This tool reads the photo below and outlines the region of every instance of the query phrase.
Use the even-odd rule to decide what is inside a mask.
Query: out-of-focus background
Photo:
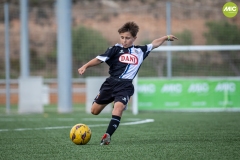
[[[72,105],[85,105],[86,101],[86,77],[104,77],[108,76],[108,67],[105,63],[95,67],[89,68],[83,76],[78,75],[77,69],[90,60],[100,54],[104,53],[107,48],[119,42],[119,36],[117,31],[126,21],[134,21],[139,25],[140,29],[135,45],[142,45],[150,43],[154,39],[166,35],[169,30],[171,34],[175,35],[180,39],[168,45],[175,46],[216,45],[220,46],[229,45],[240,45],[240,19],[239,12],[234,18],[226,18],[222,12],[222,7],[228,1],[224,0],[213,1],[205,0],[200,1],[196,0],[176,0],[169,2],[165,0],[141,0],[137,1],[125,0],[115,1],[99,0],[73,0],[71,3],[71,15],[65,15],[71,17],[71,54],[72,58],[71,62],[72,94]],[[156,90],[163,91],[164,85],[171,80],[175,83],[167,85],[168,91],[170,98],[173,90],[177,91],[180,83],[181,93],[184,86],[182,81],[174,82],[179,78],[189,82],[186,85],[192,86],[192,77],[196,82],[194,93],[200,90],[199,95],[194,95],[192,99],[202,99],[195,103],[196,108],[202,108],[221,106],[240,107],[239,97],[240,93],[239,76],[240,78],[240,57],[239,50],[229,50],[177,51],[172,52],[166,51],[158,51],[152,52],[144,62],[138,74],[139,86],[139,100],[146,98],[145,102],[139,102],[143,109],[154,104],[147,103],[152,100],[148,95]],[[51,104],[57,105],[58,101],[58,68],[57,58],[59,55],[57,48],[58,38],[58,29],[57,4],[57,0],[27,0],[28,17],[27,21],[28,29],[29,72],[29,76],[39,76],[43,78],[44,88],[43,102],[45,106]],[[19,104],[19,82],[18,78],[21,77],[21,69],[20,65],[21,61],[21,1],[0,1],[0,43],[0,102],[1,110],[5,113],[6,99],[6,61],[5,57],[6,49],[5,45],[6,41],[6,31],[4,5],[8,3],[9,23],[9,29],[10,79],[10,102],[11,106],[15,106]],[[208,103],[215,100],[210,98],[211,87],[216,89],[219,84],[223,89],[221,96],[222,102],[213,106]],[[167,106],[168,102],[164,102],[165,107],[169,107],[174,106],[176,110],[180,102],[174,102]],[[152,80],[140,81],[147,78],[154,78],[162,82],[156,85]],[[208,102],[203,102],[204,95],[209,98]],[[235,3],[240,7],[240,0],[235,0]],[[213,82],[215,86],[211,86],[212,82],[208,82],[217,79],[221,79]],[[170,76],[169,73],[169,59],[171,61]],[[167,5],[170,11],[170,15],[167,15]],[[167,27],[167,21],[170,21],[170,27]],[[189,92],[179,96],[188,96]],[[230,102],[233,95],[233,102]],[[167,46],[167,42],[162,45]],[[148,90],[153,86],[153,90]],[[65,12],[63,8],[62,15]],[[155,99],[158,94],[156,92]],[[185,106],[189,103],[184,103]]]
[[[112,0],[0,0],[0,151],[1,159],[27,159],[88,159],[92,160],[135,159],[147,160],[172,159],[218,159],[239,159],[240,131],[240,13],[231,18],[226,17],[221,10],[228,0],[120,0],[116,1]],[[80,76],[77,69],[96,56],[105,52],[107,48],[119,42],[119,36],[117,30],[128,21],[134,21],[139,25],[140,29],[135,45],[146,45],[156,38],[169,34],[175,34],[180,40],[172,42],[166,42],[161,46],[153,50],[143,63],[134,81],[135,92],[128,105],[128,109],[124,111],[120,126],[111,138],[110,146],[99,146],[101,136],[105,133],[111,119],[112,104],[108,105],[98,116],[90,114],[90,108],[101,84],[108,75],[108,66],[104,63],[88,69],[84,75]],[[72,143],[73,137],[69,137],[69,132],[73,125],[80,123],[86,124],[91,128],[92,136],[88,144],[84,146],[78,146]],[[227,4],[226,12],[235,12],[237,8]],[[240,0],[233,1],[240,9]],[[79,136],[76,132],[76,137],[85,137]]]

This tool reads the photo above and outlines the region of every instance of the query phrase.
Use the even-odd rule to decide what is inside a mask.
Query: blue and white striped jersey
[[[143,61],[148,55],[152,49],[152,44],[150,44],[143,46],[132,46],[128,48],[123,48],[124,47],[120,44],[116,44],[112,47],[108,48],[106,52],[105,53],[95,57],[103,62],[106,62],[109,66],[109,73],[111,77],[125,79],[134,79]]]

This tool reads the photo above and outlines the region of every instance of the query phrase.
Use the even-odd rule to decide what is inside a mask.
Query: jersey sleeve
[[[143,59],[145,59],[151,51],[153,47],[153,45],[152,44],[148,44],[144,46],[141,46],[141,50],[143,51]]]
[[[147,52],[150,52],[152,50],[153,46],[152,44],[148,44],[147,47]]]
[[[106,52],[102,54],[97,56],[96,58],[102,61],[103,62],[105,62],[112,57],[114,53],[115,47],[113,46],[114,47],[110,47],[105,51]]]

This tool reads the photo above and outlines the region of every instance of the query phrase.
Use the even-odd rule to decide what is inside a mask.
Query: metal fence
[[[83,1],[77,0],[73,2],[72,11],[72,27],[73,51],[72,70],[74,79],[78,77],[77,69],[82,65],[99,54],[103,53],[109,46],[113,45],[119,41],[117,30],[124,23],[128,21],[134,21],[141,27],[135,44],[144,44],[149,43],[154,39],[166,34],[166,3],[162,2],[154,1],[142,3],[141,2],[121,1],[119,3],[103,1],[102,2],[94,1]],[[232,19],[224,17],[222,13],[221,8],[225,2],[218,1],[208,6],[203,5],[199,2],[194,3],[190,6],[183,3],[171,3],[171,32],[179,37],[179,41],[171,43],[174,45],[204,45],[209,44],[209,40],[216,44],[239,44],[240,40],[236,41],[233,36],[240,33],[239,15]],[[33,6],[29,5],[29,18],[28,22],[29,30],[30,73],[32,75],[39,75],[45,78],[56,78],[56,59],[57,55],[56,46],[56,41],[57,33],[55,3],[47,3],[44,5],[37,5]],[[173,61],[173,76],[239,76],[240,57],[238,52],[214,52],[204,51],[202,52],[175,52],[172,57]],[[20,67],[19,63],[20,49],[20,16],[19,5],[14,3],[10,3],[10,15],[10,37],[11,69],[11,78],[18,78]],[[158,76],[162,77],[166,76],[166,53],[162,52],[158,53],[150,54],[149,58],[145,61],[139,73],[139,77],[154,76]],[[207,23],[216,22],[214,35],[218,38],[218,34],[225,35],[218,25],[231,25],[238,27],[234,30],[225,30],[226,34],[225,41],[220,41],[214,38]],[[98,67],[89,69],[85,76],[106,76],[108,73],[108,68],[104,63]],[[4,79],[4,39],[0,39],[0,55],[1,59],[0,68],[0,78]],[[3,11],[0,14],[0,36],[4,37],[4,28]],[[0,6],[0,10],[3,10],[3,2]],[[218,22],[220,22],[227,22],[224,24]]]

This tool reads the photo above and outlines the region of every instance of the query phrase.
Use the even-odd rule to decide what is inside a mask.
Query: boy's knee
[[[101,113],[101,112],[107,104],[101,104],[93,103],[92,107],[91,108],[91,112],[93,115],[97,115]]]
[[[91,111],[92,114],[94,115],[98,115],[100,113],[98,111],[92,108]]]

